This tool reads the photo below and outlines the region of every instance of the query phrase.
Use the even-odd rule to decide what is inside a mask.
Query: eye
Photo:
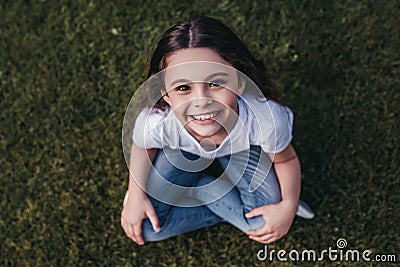
[[[215,81],[211,81],[209,84],[210,87],[217,87],[221,86],[226,83],[224,80],[213,80]]]
[[[177,86],[175,89],[175,90],[180,91],[185,91],[190,90],[190,87],[187,85],[179,85],[181,86]]]

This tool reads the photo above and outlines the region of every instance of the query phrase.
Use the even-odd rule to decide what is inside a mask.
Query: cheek
[[[176,95],[175,92],[169,92],[168,97],[169,95],[169,100],[171,108],[176,109],[179,105],[181,103],[181,99],[180,99],[179,95]]]
[[[229,79],[229,81],[224,85],[226,90],[230,92],[228,93],[234,94],[236,95],[239,91],[240,87],[239,83],[237,79]]]
[[[225,106],[229,106],[231,108],[236,107],[237,101],[237,95],[229,90],[228,90],[223,93],[224,94],[219,94],[218,97],[214,98],[219,102]]]
[[[175,113],[175,114],[180,115],[186,113],[186,111],[188,108],[188,101],[182,100],[180,101],[172,101],[171,103],[171,107]]]

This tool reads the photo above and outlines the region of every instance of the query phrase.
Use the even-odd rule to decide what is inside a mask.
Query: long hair
[[[147,78],[151,77],[167,67],[167,57],[179,49],[204,47],[215,50],[221,57],[232,65],[236,69],[243,73],[253,81],[261,91],[265,98],[279,101],[277,93],[273,85],[270,77],[262,60],[257,60],[250,52],[246,46],[229,27],[217,20],[206,16],[202,16],[193,19],[188,22],[176,25],[170,28],[163,33],[156,48],[152,55]],[[157,101],[154,107],[163,110],[168,106],[161,96],[160,90],[151,89],[152,86],[148,86],[147,98],[149,102]]]

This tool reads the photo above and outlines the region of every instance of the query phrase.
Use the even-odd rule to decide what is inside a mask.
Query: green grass
[[[301,159],[304,176],[302,196],[316,211],[316,219],[309,221],[296,219],[288,235],[268,248],[278,250],[336,248],[336,239],[346,238],[349,249],[372,250],[374,254],[395,254],[400,263],[400,234],[399,220],[400,186],[399,149],[400,71],[399,1],[284,1],[243,3],[226,1],[194,1],[190,4],[173,1],[115,1],[42,1],[3,1],[0,5],[0,169],[1,192],[0,209],[0,266],[263,266],[267,263],[257,260],[256,253],[264,246],[247,239],[245,235],[226,223],[159,242],[138,246],[125,236],[119,224],[122,199],[127,185],[127,169],[121,148],[121,128],[125,110],[134,92],[144,80],[147,61],[158,36],[171,25],[197,15],[209,15],[219,18],[232,27],[258,57],[263,59],[273,73],[284,100],[295,112],[294,145]],[[337,262],[330,265],[374,266],[378,263]],[[299,263],[306,266],[324,265],[328,262]],[[293,262],[282,263],[274,260],[276,266],[293,266]],[[396,266],[383,263],[378,266]]]

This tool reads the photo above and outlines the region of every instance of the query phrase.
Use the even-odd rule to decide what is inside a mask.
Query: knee
[[[252,230],[256,230],[260,228],[266,223],[263,217],[262,216],[258,216],[256,217],[252,217],[254,218],[247,219],[247,228],[245,232]]]
[[[165,239],[160,233],[155,231],[152,226],[149,220],[147,219],[143,221],[142,230],[142,234],[144,241],[151,242],[156,242]]]

